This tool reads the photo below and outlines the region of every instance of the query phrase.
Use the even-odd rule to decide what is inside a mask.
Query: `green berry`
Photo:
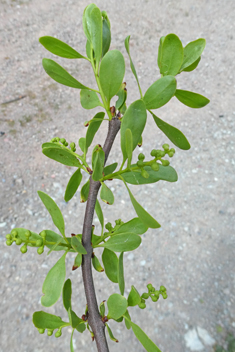
[[[44,251],[44,247],[42,247],[44,246],[40,247],[37,249],[37,252],[40,256]]]
[[[40,334],[43,334],[45,331],[45,329],[41,329],[43,328],[39,329],[38,330]]]
[[[162,146],[165,151],[168,151],[169,149],[169,144],[163,144]]]
[[[46,239],[46,231],[44,229],[40,234],[43,239]]]
[[[138,156],[138,160],[144,160],[145,159],[145,155],[142,153],[141,152]]]
[[[68,146],[68,142],[65,142],[64,145],[65,146],[67,147]]]
[[[58,330],[55,334],[56,339],[57,338],[61,336],[62,334],[61,330]]]
[[[155,292],[155,288],[153,286],[150,290],[150,292],[153,292],[151,293]]]
[[[15,242],[17,246],[18,245],[21,245],[22,244],[22,240],[19,238],[17,238]]]
[[[173,157],[174,155],[174,153],[172,152],[168,152],[169,157]]]
[[[154,296],[151,296],[151,298],[153,302],[157,302],[158,300],[158,296],[157,298],[154,294]]]
[[[6,242],[7,247],[8,246],[11,246],[13,242],[12,240],[8,239]]]
[[[26,244],[24,245],[20,248],[20,250],[23,254],[27,252],[27,245]]]
[[[169,152],[175,153],[175,149],[173,148],[171,148]]]
[[[143,293],[141,297],[144,299],[148,299],[149,297],[149,293]]]
[[[7,240],[11,240],[12,238],[11,234],[7,234],[6,237]]]
[[[70,143],[70,147],[72,150],[75,149],[75,144],[76,143],[72,142]]]
[[[141,303],[145,303],[145,299],[143,298],[141,298]]]
[[[66,141],[64,138],[61,138],[60,141],[63,145]]]
[[[28,239],[31,235],[31,233],[28,229],[25,233],[25,237]]]
[[[155,163],[151,164],[151,168],[155,171],[158,171],[159,169],[159,164],[157,162],[153,162]]]
[[[52,138],[51,141],[52,143],[56,142],[56,138]]]
[[[38,239],[36,242],[36,247],[38,247],[42,246],[43,242],[43,240],[42,239]]]
[[[52,336],[53,334],[53,330],[47,330],[47,334],[48,336]]]
[[[105,227],[109,232],[113,230],[113,228],[110,222],[108,222],[105,226]]]
[[[160,150],[158,152],[158,157],[164,157],[166,153],[164,151]]]
[[[166,292],[168,290],[163,286],[164,285],[160,286],[160,291],[162,292]]]
[[[146,178],[149,178],[149,174],[148,173],[145,169],[141,169],[141,174],[144,178],[148,179]]]
[[[163,300],[164,299],[166,299],[168,297],[166,293],[162,293]]]
[[[170,164],[169,160],[161,160],[163,166],[168,166]]]
[[[138,160],[137,165],[139,167],[143,167],[144,165],[144,164],[143,160]]]
[[[59,142],[60,140],[60,138],[59,137],[55,137],[56,142]]]
[[[153,287],[151,283],[147,285],[148,290],[150,291],[152,287]]]
[[[156,157],[157,157],[158,150],[154,149],[153,149],[150,154],[151,156]]]
[[[146,304],[144,303],[140,303],[139,306],[139,308],[143,309],[146,308]]]
[[[18,233],[16,230],[12,230],[11,232],[12,236],[17,237]]]

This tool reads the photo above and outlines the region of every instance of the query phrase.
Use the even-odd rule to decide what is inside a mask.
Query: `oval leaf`
[[[125,39],[125,47],[129,57],[131,70],[135,77],[137,82],[137,86],[138,85],[141,96],[142,96],[142,94],[138,78],[136,70],[131,57],[130,55],[130,51],[129,46],[130,36],[127,36]]]
[[[105,154],[101,146],[97,145],[94,149],[92,155],[92,170],[93,168],[92,179],[95,181],[99,181],[103,176],[103,171],[105,159]]]
[[[147,109],[157,109],[163,106],[174,96],[176,89],[176,80],[174,76],[166,76],[159,79],[150,86],[146,92],[143,98],[144,101]]]
[[[93,140],[95,135],[99,128],[104,118],[105,114],[104,112],[100,112],[98,113],[97,113],[89,123],[89,124],[86,135],[86,151],[89,148]]]
[[[78,142],[80,148],[83,153],[85,152],[86,144],[86,139],[83,137],[81,137]]]
[[[94,255],[92,257],[92,264],[95,270],[99,272],[103,272],[104,270],[101,265],[98,258]]]
[[[158,52],[158,66],[160,70],[160,68],[162,57],[162,48],[165,37],[166,36],[162,36],[160,39],[159,43]]]
[[[159,118],[154,114],[151,112],[152,115],[154,120],[158,127],[170,140],[175,145],[179,148],[183,150],[188,150],[190,149],[190,145],[187,139],[181,131],[176,128],[165,122]]]
[[[181,42],[179,38],[174,34],[168,34],[164,39],[163,43],[162,43],[160,64],[159,69],[160,67],[160,72],[163,76],[170,75],[174,76],[177,75],[181,67],[183,61],[184,53],[183,47]]]
[[[106,322],[105,324],[107,328],[110,339],[115,342],[119,342],[114,336],[110,328]]]
[[[180,69],[180,71],[182,71],[186,68],[193,64],[201,55],[205,47],[206,43],[205,39],[201,38],[187,44],[184,49],[184,57],[182,65]]]
[[[86,58],[80,54],[75,50],[67,44],[60,40],[56,38],[49,36],[39,37],[39,42],[49,51],[54,54],[61,57],[71,59],[82,58]]]
[[[134,306],[138,305],[141,301],[141,298],[139,293],[136,288],[132,285],[131,288],[131,290],[128,296],[127,302],[128,300],[128,306]]]
[[[115,293],[116,294],[112,294],[107,301],[108,311],[108,316],[107,314],[108,319],[115,319],[115,320],[121,317],[125,312],[127,308],[127,301],[124,297],[120,295]]]
[[[104,171],[105,176],[113,173],[115,170],[118,164],[118,163],[115,162],[115,163],[109,165],[105,167],[103,171]]]
[[[100,9],[98,7],[94,7],[91,12],[90,14],[90,18],[89,25],[91,42],[95,53],[96,63],[96,65],[98,65],[101,57],[102,55],[102,18]]]
[[[70,324],[66,322],[62,321],[60,317],[47,313],[43,311],[38,311],[33,314],[33,322],[36,328],[41,329],[52,329],[50,330],[58,329],[64,326],[69,326]]]
[[[103,23],[102,38],[102,57],[108,52],[111,42],[111,33],[109,25],[107,19],[103,19]]]
[[[64,165],[76,167],[80,167],[81,165],[77,158],[76,157],[69,149],[61,147],[51,147],[47,148],[43,148],[42,150],[43,154],[47,156],[47,157],[56,161],[59,162]]]
[[[91,20],[90,16],[93,9],[97,7],[96,6],[93,2],[92,4],[89,4],[85,9],[83,13],[83,20],[82,18],[83,25],[83,29],[86,36],[89,42],[90,41],[91,43]]]
[[[82,175],[80,169],[77,169],[73,175],[71,177],[66,188],[65,194],[64,198],[67,203],[73,197],[77,190],[80,184],[82,179]]]
[[[122,83],[124,77],[125,71],[125,62],[123,56],[120,51],[116,50],[112,50],[112,51],[107,52],[103,58],[100,65],[100,84],[105,96],[106,97],[109,102],[111,98],[117,94]]]
[[[96,92],[85,89],[81,89],[80,94],[80,100],[81,104],[84,109],[92,109],[98,106],[103,106],[98,97],[96,93]]]
[[[71,284],[71,280],[69,279],[67,279],[64,284],[63,289],[63,302],[64,306],[67,311],[70,309],[68,308],[72,309],[71,304],[72,289]]]
[[[116,254],[112,251],[106,248],[105,248],[102,255],[102,259],[105,271],[106,274],[110,281],[115,282],[113,283],[118,283],[118,258]]]
[[[47,275],[43,284],[42,291],[44,295],[41,299],[41,304],[46,307],[49,307],[56,303],[59,298],[61,294],[66,274],[65,259],[67,253],[65,253],[50,270]]]
[[[80,194],[81,203],[83,203],[87,201],[89,193],[90,184],[90,180],[89,180],[82,186]]]
[[[118,279],[119,287],[121,295],[124,295],[125,286],[124,275],[123,258],[124,252],[122,252],[119,257],[118,264]]]
[[[73,236],[71,240],[71,244],[74,250],[80,254],[87,254],[87,251],[86,250],[81,243],[80,237],[74,236]]]
[[[65,236],[65,229],[64,220],[61,212],[59,208],[52,198],[48,195],[45,193],[41,191],[38,191],[38,194],[41,200],[46,208],[50,214],[54,224],[56,226],[63,236]]]
[[[122,252],[131,251],[139,247],[140,243],[141,243],[141,239],[139,236],[132,233],[127,233],[123,234],[118,234],[112,237],[106,242],[98,246],[104,247],[116,252]]]
[[[129,168],[131,164],[132,158],[133,142],[133,138],[131,130],[128,127],[125,132],[125,141],[126,153],[128,160],[127,167]]]
[[[182,71],[186,72],[190,72],[194,70],[198,65],[201,59],[201,55],[196,61],[189,66],[183,69]]]
[[[122,233],[131,232],[135,234],[140,235],[144,233],[148,230],[148,227],[137,217],[123,224],[114,232],[115,234]]]
[[[101,200],[107,204],[112,205],[114,202],[114,196],[111,190],[107,187],[105,183],[102,183],[101,191],[100,196]]]
[[[176,98],[183,104],[192,108],[201,108],[207,105],[210,101],[210,100],[200,94],[189,91],[183,90],[179,90],[177,89],[175,93]]]
[[[42,64],[44,69],[49,76],[57,82],[66,86],[79,89],[90,89],[85,86],[79,82],[66,71],[66,70],[53,60],[44,58],[42,61]]]
[[[123,159],[126,160],[127,158],[126,145],[126,141],[125,134],[127,129],[130,129],[132,133],[133,139],[133,151],[136,147],[140,139],[146,123],[147,115],[146,109],[145,105],[142,100],[137,100],[130,105],[126,111],[122,119],[120,137],[121,135],[121,147],[123,155]]]
[[[104,225],[104,219],[102,209],[98,200],[96,198],[95,211],[96,213],[101,225],[102,229],[102,233],[103,233]]]

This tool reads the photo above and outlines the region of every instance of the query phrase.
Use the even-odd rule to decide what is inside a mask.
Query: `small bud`
[[[116,112],[116,110],[115,106],[111,106],[113,107],[110,107],[110,111],[112,116],[115,116]]]
[[[149,293],[143,293],[141,297],[145,299],[148,299],[149,297]]]
[[[164,285],[160,286],[160,291],[162,292],[166,292],[168,290],[163,286]]]
[[[73,264],[72,271],[73,271],[77,269],[79,267],[74,265]]]
[[[162,146],[165,151],[168,151],[169,149],[169,144],[163,144]]]
[[[163,300],[164,299],[165,299],[169,296],[165,293],[162,293]]]
[[[94,172],[88,167],[86,167],[86,168],[90,175]]]
[[[44,229],[40,234],[43,239],[46,239],[46,231]]]
[[[105,227],[109,232],[113,230],[113,228],[110,222],[108,222],[105,226]]]
[[[143,168],[142,170],[141,168],[141,175],[145,178],[147,178],[145,179],[149,178],[149,175],[147,171]]]
[[[88,127],[90,122],[89,121],[85,121],[84,124],[85,127]]]
[[[144,160],[145,159],[145,155],[142,153],[141,152],[138,156],[139,161],[140,160]]]
[[[67,147],[68,146],[68,142],[65,142],[64,145],[65,146]]]
[[[144,164],[143,160],[138,160],[137,165],[139,167],[143,167],[144,165]]]
[[[61,336],[62,334],[61,330],[58,330],[55,334],[56,339],[57,338]]]
[[[13,242],[12,240],[8,239],[7,241],[6,239],[6,244],[7,246],[11,246]]]
[[[150,282],[147,286],[147,287],[150,292],[151,287],[152,289],[152,284]]]
[[[151,165],[152,170],[157,171],[159,170],[159,164],[156,162],[155,162],[152,164]]]
[[[60,140],[60,138],[59,137],[55,137],[56,142],[59,142]]]
[[[27,245],[26,244],[24,245],[20,248],[20,250],[23,254],[27,252]]]
[[[102,320],[104,323],[108,322],[108,320],[107,316],[104,316],[102,319]]]
[[[152,289],[151,287],[150,292],[153,292],[151,293],[155,292],[155,289],[152,285]]]
[[[16,230],[12,230],[11,232],[12,236],[17,237],[18,233]]]
[[[60,141],[62,144],[65,144],[66,140],[63,138],[61,138]]]
[[[51,141],[52,143],[56,142],[56,138],[52,138]]]
[[[170,164],[169,160],[161,160],[163,166],[168,166]]]
[[[50,336],[54,335],[53,334],[53,330],[49,329],[51,330],[48,329],[47,331],[47,335]]]
[[[174,153],[172,152],[168,152],[169,157],[173,157],[174,155]]]
[[[11,240],[12,238],[11,234],[7,234],[6,237],[7,240]]]
[[[146,304],[144,303],[140,303],[139,306],[139,308],[143,309],[146,308]]]
[[[39,329],[38,330],[40,334],[43,334],[45,331],[45,329],[41,329],[43,328]]]
[[[154,295],[155,296],[151,296],[151,298],[153,302],[157,302],[158,300],[158,298]]]
[[[36,247],[41,247],[43,245],[43,241],[44,240],[40,239],[36,241]]]
[[[87,315],[83,314],[82,317],[81,317],[83,321],[87,321],[88,319]]]
[[[175,149],[173,148],[171,148],[169,152],[176,154],[175,153]]]
[[[44,246],[39,247],[37,250],[37,252],[40,256],[44,251]]]
[[[25,233],[25,237],[28,239],[31,235],[31,233],[28,229]]]
[[[22,240],[19,238],[17,238],[15,242],[17,246],[18,245],[21,245],[22,244]]]

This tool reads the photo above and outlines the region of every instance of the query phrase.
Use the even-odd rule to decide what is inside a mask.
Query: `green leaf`
[[[42,149],[45,148],[49,148],[47,147],[54,148],[59,148],[57,147],[66,148],[63,146],[58,142],[52,142],[54,143],[50,142],[47,142],[42,144]]]
[[[201,59],[201,55],[198,59],[189,66],[183,69],[182,71],[189,72],[190,72],[197,68],[198,65]]]
[[[160,70],[160,68],[162,57],[162,48],[165,37],[166,36],[162,36],[160,39],[159,43],[158,52],[158,66]]]
[[[61,212],[59,208],[52,198],[48,195],[45,193],[41,191],[38,191],[38,194],[41,200],[51,216],[52,219],[55,226],[56,226],[63,236],[65,236],[65,229],[64,220]]]
[[[102,25],[102,18],[100,9],[98,7],[94,7],[96,8],[93,8],[90,14],[90,24],[89,22],[90,29],[89,27],[90,31],[91,42],[95,53],[96,65],[98,65],[102,55],[102,32],[103,34]]]
[[[106,322],[105,324],[107,328],[110,339],[115,342],[119,342],[114,336],[110,328]]]
[[[70,308],[72,307],[69,307],[68,312],[70,323],[72,327],[72,328],[77,329],[77,328],[80,324],[84,324],[83,320],[77,316],[75,312]]]
[[[107,301],[108,311],[107,319],[108,318],[109,319],[115,319],[115,320],[121,317],[125,312],[127,308],[127,301],[124,297],[120,295],[115,293],[116,294],[112,294]]]
[[[50,330],[58,329],[64,326],[68,326],[71,325],[67,322],[62,321],[60,317],[47,313],[43,311],[38,311],[33,313],[33,322],[36,328],[41,329],[52,329]]]
[[[92,3],[93,4],[89,4],[85,9],[83,13],[83,20],[82,18],[83,25],[83,29],[86,36],[89,41],[92,42],[91,37],[91,13],[93,9],[97,7],[96,5]]]
[[[118,283],[118,258],[116,254],[112,251],[106,248],[105,248],[102,255],[102,259],[105,271],[106,274],[110,281],[115,282],[113,283]]]
[[[127,36],[125,39],[125,47],[129,57],[130,61],[130,66],[133,73],[136,79],[139,89],[141,96],[142,94],[138,78],[135,67],[134,65],[131,57],[130,54],[129,44],[130,36]]]
[[[189,91],[183,90],[179,90],[177,89],[175,93],[176,98],[183,104],[192,108],[201,108],[207,105],[210,101],[210,100],[200,94]]]
[[[66,247],[64,246],[59,245],[55,247],[55,244],[57,245],[60,241],[60,244],[67,244],[67,243],[64,238],[60,235],[51,230],[44,230],[46,233],[46,241],[49,242],[54,242],[54,244],[48,244],[47,242],[46,247],[47,247],[51,250],[58,251],[65,250],[67,246]],[[54,246],[55,248],[53,249]]]
[[[15,228],[11,231],[16,231],[18,236],[18,238],[19,238],[24,242],[26,242],[28,237],[26,236],[25,235],[26,232],[28,232],[28,230],[23,228]],[[39,235],[31,231],[30,230],[31,235],[29,239],[29,240],[34,241],[35,241],[35,243],[33,244],[29,243],[28,246],[33,247],[35,247],[36,246],[36,241],[41,239],[43,238]]]
[[[119,255],[118,266],[118,279],[119,287],[121,295],[124,295],[125,286],[124,275],[123,258],[124,252],[121,252],[120,257]]]
[[[169,139],[175,145],[179,148],[183,150],[188,150],[190,149],[190,145],[187,139],[181,131],[162,120],[154,114],[151,112],[152,115],[154,120],[158,127]]]
[[[81,167],[81,165],[79,161],[73,153],[69,149],[61,147],[51,147],[47,148],[43,148],[42,150],[43,154],[47,156],[49,158],[61,163],[62,164],[69,166],[77,167]]]
[[[126,183],[124,182],[127,189],[133,206],[138,216],[141,220],[147,226],[151,228],[158,228],[162,226],[145,210],[136,200],[129,189]],[[116,237],[119,235],[115,236]]]
[[[115,104],[116,110],[117,110],[121,111],[123,106],[124,106],[125,103],[127,98],[127,91],[125,87],[126,87],[126,83],[124,81],[121,85],[121,86],[117,94],[118,98],[118,99]]]
[[[100,84],[104,94],[108,102],[109,102],[112,97],[117,94],[119,90],[123,80],[125,72],[125,62],[123,56],[120,51],[116,50],[112,50],[107,52],[101,61],[100,68]]]
[[[139,293],[136,288],[132,285],[131,287],[131,291],[130,292],[127,300],[128,302],[128,306],[134,306],[138,305],[141,301],[141,298]]]
[[[127,318],[126,320],[125,318],[125,324],[127,329],[130,330],[131,328],[131,324],[129,323],[129,319],[131,322],[131,318],[129,314],[128,310],[128,308],[123,316],[125,315]]]
[[[125,134],[127,129],[130,129],[132,133],[133,139],[133,151],[136,147],[140,139],[146,123],[147,115],[146,109],[145,105],[142,100],[137,100],[130,105],[126,111],[122,119],[120,136],[121,134],[121,147],[123,155],[123,160],[127,159],[126,145],[126,141]]]
[[[80,184],[82,179],[82,175],[80,169],[77,169],[71,177],[66,188],[65,194],[64,198],[67,203],[73,197],[77,190]]]
[[[128,172],[123,173],[121,176],[115,177],[116,178],[123,179],[128,183],[135,185],[148,184],[157,182],[160,180],[162,180],[170,182],[175,182],[178,180],[178,176],[174,168],[170,166],[163,166],[159,163],[159,169],[158,171],[152,170],[153,169],[149,166],[144,166],[144,170],[148,172],[149,176],[146,180],[141,174],[141,170],[139,169]],[[130,167],[134,167],[137,165],[135,164]]]
[[[43,284],[42,291],[44,295],[41,299],[41,304],[46,307],[49,307],[56,303],[60,296],[62,291],[66,273],[65,260],[66,254],[68,253],[64,253],[64,254],[49,271],[45,279]]]
[[[90,180],[89,180],[82,186],[80,194],[80,198],[82,203],[87,201],[89,193],[90,184]]]
[[[60,237],[57,242],[53,245],[47,254],[48,255],[53,251],[54,251],[58,250],[56,249],[61,243],[63,239]]]
[[[105,114],[104,112],[100,112],[96,114],[90,122],[87,130],[86,137],[86,151],[89,148],[93,140],[95,135],[99,128],[104,118]]]
[[[81,89],[80,94],[80,100],[81,104],[84,109],[92,109],[98,106],[103,106],[98,97],[96,93],[96,92],[85,89]]]
[[[69,307],[71,310],[71,299],[72,293],[71,280],[69,279],[67,279],[64,284],[63,289],[63,303],[66,310],[68,311]]]
[[[80,54],[75,50],[67,44],[60,40],[56,38],[49,36],[39,37],[39,41],[47,50],[56,55],[64,58],[73,59],[85,58],[84,56]]]
[[[110,27],[108,23],[107,19],[103,19],[103,24],[102,41],[102,57],[108,52],[111,42],[111,34]]]
[[[75,236],[73,236],[71,240],[71,244],[74,250],[80,254],[87,254],[87,251],[86,250],[81,243],[81,241],[79,237]]]
[[[100,263],[98,258],[94,255],[92,257],[92,263],[95,270],[99,272],[103,272],[104,270]]]
[[[42,61],[43,68],[50,77],[57,82],[66,86],[79,89],[89,89],[78,81],[67,72],[64,68],[54,61],[53,60],[44,58]]]
[[[95,209],[95,211],[100,222],[102,228],[102,232],[103,234],[104,224],[104,219],[102,209],[98,200],[96,200]]]
[[[81,137],[78,142],[79,146],[83,153],[85,152],[86,143],[86,139],[83,137]]]
[[[133,142],[133,138],[131,130],[127,128],[125,132],[125,140],[126,154],[128,159],[127,166],[129,169],[131,164],[132,158]]]
[[[149,87],[144,96],[143,99],[145,103],[147,109],[157,109],[163,106],[174,96],[176,89],[176,80],[174,76],[165,76],[161,78],[156,81]]]
[[[206,43],[205,39],[201,38],[187,44],[184,49],[184,57],[182,65],[180,69],[180,72],[184,70],[186,68],[192,65],[201,55],[205,47]]]
[[[104,305],[105,301],[102,301],[99,307],[101,317],[103,318],[105,315],[105,303]]]
[[[109,165],[105,167],[103,171],[104,171],[105,176],[113,173],[115,170],[118,164],[118,163],[115,162],[115,163]]]
[[[132,329],[135,335],[140,342],[146,350],[148,352],[161,352],[160,350],[154,343],[145,333],[140,327],[132,322],[130,322]]]
[[[102,183],[101,191],[100,196],[101,200],[107,204],[112,205],[114,202],[114,196],[112,192],[107,186],[105,183]]]
[[[174,34],[168,34],[164,39],[161,49],[161,58],[159,64],[160,72],[163,76],[170,75],[174,76],[177,75],[183,62],[184,52],[183,48],[182,43],[178,37]]]
[[[105,159],[105,153],[102,148],[102,147],[98,145],[93,149],[92,158],[92,170],[93,168],[92,179],[95,181],[99,181],[103,176],[103,171]]]
[[[113,236],[106,242],[99,245],[99,247],[104,247],[116,252],[122,252],[131,251],[139,247],[140,243],[141,243],[141,239],[139,236],[132,233],[126,233],[124,234],[118,234],[114,236]]]
[[[148,230],[148,227],[137,217],[123,224],[114,232],[115,234],[122,233],[131,232],[135,234],[140,235],[144,233]]]
[[[73,268],[72,270],[74,270],[81,266],[82,262],[82,256],[81,254],[77,254],[77,256],[75,258]]]

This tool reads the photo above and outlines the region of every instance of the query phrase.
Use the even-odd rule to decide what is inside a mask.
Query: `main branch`
[[[96,201],[99,189],[101,185],[99,181],[94,181],[90,176],[90,185],[89,194],[87,202],[84,220],[82,241],[87,253],[86,255],[83,255],[82,269],[82,273],[84,285],[85,293],[87,301],[88,307],[88,322],[91,327],[94,334],[98,352],[108,352],[109,350],[105,334],[105,325],[102,320],[99,311],[96,296],[93,279],[92,273],[91,260],[93,249],[91,245],[91,239],[92,225]],[[103,149],[105,153],[105,162],[106,162],[114,141],[117,134],[120,128],[120,120],[115,116],[109,123],[108,133],[104,144]]]

